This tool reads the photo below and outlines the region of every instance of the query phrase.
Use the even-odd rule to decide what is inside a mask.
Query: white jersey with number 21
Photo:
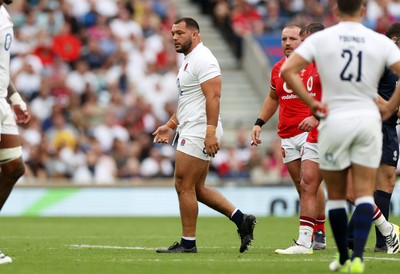
[[[305,40],[295,51],[298,54],[308,61],[315,61],[318,69],[322,85],[322,102],[327,103],[329,112],[327,120],[342,119],[348,117],[367,116],[380,117],[379,111],[375,102],[377,95],[377,87],[385,68],[390,66],[400,60],[400,52],[396,45],[390,39],[383,35],[375,32],[359,23],[351,22],[342,22],[338,24],[316,33]]]

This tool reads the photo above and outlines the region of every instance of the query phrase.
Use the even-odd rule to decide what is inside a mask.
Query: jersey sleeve
[[[387,62],[387,67],[389,67],[397,62],[399,62],[400,60],[400,52],[397,46],[390,40],[388,44],[389,44],[388,47],[384,47],[382,48],[387,48],[388,55]]]
[[[205,82],[210,79],[214,78],[221,75],[221,73],[219,65],[215,57],[214,56],[210,56],[207,58],[202,58],[198,60],[198,79],[200,84],[204,83]]]
[[[310,62],[314,61],[315,55],[315,43],[318,41],[314,41],[317,35],[315,34],[313,34],[313,35],[309,37],[303,42],[301,44],[298,48],[296,48],[294,52],[299,55],[303,58],[309,62]]]

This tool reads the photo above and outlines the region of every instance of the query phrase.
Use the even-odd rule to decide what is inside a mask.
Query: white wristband
[[[27,110],[27,106],[25,102],[22,99],[19,93],[17,92],[16,92],[12,94],[9,99],[10,100],[12,105],[20,105],[20,107],[22,111],[26,111]]]

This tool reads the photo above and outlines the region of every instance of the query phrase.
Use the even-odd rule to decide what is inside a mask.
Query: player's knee
[[[318,182],[317,182],[315,173],[308,172],[304,172],[303,175],[301,183],[301,190],[302,192],[305,191],[309,192],[310,191],[316,192],[319,186]]]
[[[3,149],[0,150],[0,155],[1,171],[4,177],[9,178],[16,181],[22,176],[24,175],[25,171],[25,167],[22,160],[21,155],[22,157],[22,149],[20,145],[19,147]]]

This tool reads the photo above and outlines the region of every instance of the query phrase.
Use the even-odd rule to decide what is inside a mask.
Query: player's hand
[[[318,126],[319,122],[314,116],[310,116],[308,117],[307,117],[302,121],[299,123],[298,128],[299,130],[307,132],[311,131],[311,130],[317,126]]]
[[[327,117],[329,110],[328,112],[328,107],[327,105],[320,102],[316,100],[315,99],[310,107],[310,108],[314,115],[320,119],[323,118]]]
[[[31,118],[31,115],[27,108],[21,108],[21,105],[17,104],[14,105],[12,105],[12,107],[16,117],[16,120],[17,124],[25,124],[29,122]]]
[[[220,148],[219,142],[217,137],[216,134],[216,127],[211,125],[207,125],[207,127],[205,139],[204,143],[205,147],[205,150],[208,156],[215,157]]]
[[[167,126],[167,125],[163,125],[159,127],[158,127],[155,132],[152,133],[153,136],[155,136],[153,140],[154,143],[161,143],[168,144],[173,136],[174,130]]]
[[[383,121],[385,121],[390,118],[393,114],[397,112],[398,115],[399,111],[398,109],[394,109],[394,110],[387,105],[382,105],[378,104],[379,110],[381,114],[382,120]]]
[[[251,138],[252,139],[251,144],[251,146],[259,146],[257,145],[261,144],[260,136],[261,132],[261,127],[257,125],[256,125],[254,126],[253,126]]]

